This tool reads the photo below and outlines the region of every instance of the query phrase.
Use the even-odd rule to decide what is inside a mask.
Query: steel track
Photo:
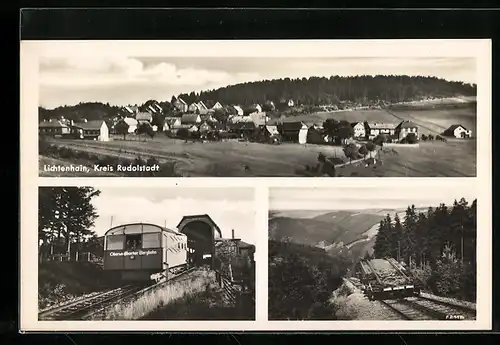
[[[130,293],[119,296],[111,301],[111,303],[106,303],[101,305],[97,308],[95,308],[90,312],[85,314],[82,318],[87,320],[95,318],[102,315],[111,305],[119,303],[123,303],[127,300],[135,300],[142,296],[146,293],[160,287],[162,287],[167,283],[171,282],[192,271],[197,267],[192,267],[172,277],[165,281],[159,282]]]
[[[434,299],[419,296],[414,299],[386,300],[379,300],[379,302],[390,309],[403,319],[408,320],[466,320],[475,319],[476,312],[474,309],[463,306],[453,304],[442,301],[438,301]]]
[[[78,320],[86,313],[103,304],[111,302],[123,296],[144,288],[144,284],[131,284],[133,285],[128,285],[114,289],[109,290],[105,290],[87,298],[85,298],[50,309],[39,313],[39,319],[48,320]]]

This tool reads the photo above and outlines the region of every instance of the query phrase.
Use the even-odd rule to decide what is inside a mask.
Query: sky
[[[314,76],[327,77],[334,75],[346,76],[365,75],[411,75],[433,76],[459,82],[476,83],[476,63],[474,58],[456,57],[428,58],[414,58],[400,57],[396,58],[338,57],[247,57],[138,57],[122,55],[94,55],[86,56],[63,56],[55,57],[41,56],[39,62],[39,104],[46,108],[96,101],[114,105],[141,104],[150,99],[161,101],[170,100],[173,95],[217,88],[239,83],[280,78],[298,78]]]
[[[102,194],[94,198],[92,202],[95,206],[99,215],[93,229],[100,237],[112,226],[135,222],[152,223],[176,230],[177,225],[183,217],[187,215],[208,214],[221,229],[223,237],[231,237],[231,229],[235,229],[235,237],[255,245],[255,213],[254,190],[249,188],[180,188],[166,188],[162,189],[157,187],[141,188],[125,188],[121,187],[105,188],[98,187]]]
[[[386,186],[371,186],[345,187],[341,186],[333,188],[271,188],[269,192],[270,201],[269,206],[271,210],[343,210],[398,209],[413,205],[417,208],[422,207],[435,207],[442,203],[449,205],[463,197],[470,203],[478,196],[473,184],[467,188],[458,188],[456,183],[443,183],[426,186],[418,184],[399,186],[391,189]]]

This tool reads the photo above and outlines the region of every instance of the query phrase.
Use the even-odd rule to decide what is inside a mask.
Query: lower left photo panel
[[[178,187],[158,188],[100,187],[85,186],[75,187],[39,187],[38,214],[38,321],[106,320],[255,320],[255,214],[255,192],[253,188],[190,188]]]

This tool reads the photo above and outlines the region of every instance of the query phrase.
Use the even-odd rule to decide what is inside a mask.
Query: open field
[[[88,152],[96,155],[132,158],[139,156],[143,158],[154,157],[160,161],[175,161],[179,172],[184,176],[191,177],[201,176],[212,177],[285,177],[302,176],[299,171],[306,165],[313,166],[317,165],[317,154],[322,151],[328,157],[335,156],[345,158],[341,147],[291,144],[273,145],[255,143],[231,142],[186,143],[181,140],[170,139],[163,136],[159,136],[154,139],[143,142],[137,141],[84,142],[78,140],[50,139],[52,143],[74,149]],[[381,153],[375,165],[367,167],[362,163],[337,168],[337,176],[346,177],[468,177],[476,176],[476,140],[450,140],[445,143],[436,141],[430,142],[421,142],[419,148],[398,147],[394,149],[398,154]],[[40,170],[44,164],[85,164],[81,162],[71,162],[42,157],[40,163]],[[52,176],[45,172],[41,172],[42,176]],[[68,173],[73,177],[77,173]],[[56,176],[62,176],[62,172]]]
[[[134,158],[138,156],[145,158],[152,156],[161,161],[176,161],[178,170],[185,176],[235,177],[270,176],[296,176],[295,170],[299,168],[303,169],[304,165],[316,165],[318,152],[322,152],[327,156],[345,157],[341,147],[291,144],[273,145],[254,143],[247,143],[232,141],[224,142],[186,143],[182,140],[169,139],[165,136],[161,135],[151,140],[144,141],[128,141],[118,140],[107,142],[85,142],[78,140],[56,139],[50,139],[51,143],[77,150],[83,150],[98,155],[107,155],[119,157],[130,157]]]
[[[395,148],[396,154],[391,154],[380,152],[376,165],[366,167],[363,163],[348,165],[337,169],[337,176],[341,176],[349,177],[353,176],[366,177],[472,177],[476,176],[476,140],[451,140],[445,143],[436,141],[430,142],[421,142],[419,148]]]

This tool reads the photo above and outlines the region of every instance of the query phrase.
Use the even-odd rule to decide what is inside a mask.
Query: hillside
[[[359,211],[355,210],[349,211],[295,211],[271,211],[269,215],[269,238],[279,241],[287,239],[295,243],[321,248],[332,254],[337,253],[348,253],[355,258],[362,256],[367,252],[372,252],[379,223],[389,213],[392,217],[396,212],[402,220],[405,214],[405,210],[389,209],[370,209]],[[416,210],[425,211],[426,207]]]
[[[254,103],[263,103],[270,100],[276,103],[284,99],[291,99],[303,105],[339,104],[343,101],[361,102],[366,101],[376,101],[381,100],[389,102],[396,102],[417,100],[429,98],[437,98],[463,96],[475,96],[477,86],[458,82],[452,82],[434,77],[386,76],[379,75],[377,76],[365,76],[343,77],[338,76],[324,77],[316,77],[292,79],[288,78],[244,83],[223,87],[219,89],[180,95],[187,103],[200,100],[209,102],[215,100],[230,104],[233,103],[247,105]]]

